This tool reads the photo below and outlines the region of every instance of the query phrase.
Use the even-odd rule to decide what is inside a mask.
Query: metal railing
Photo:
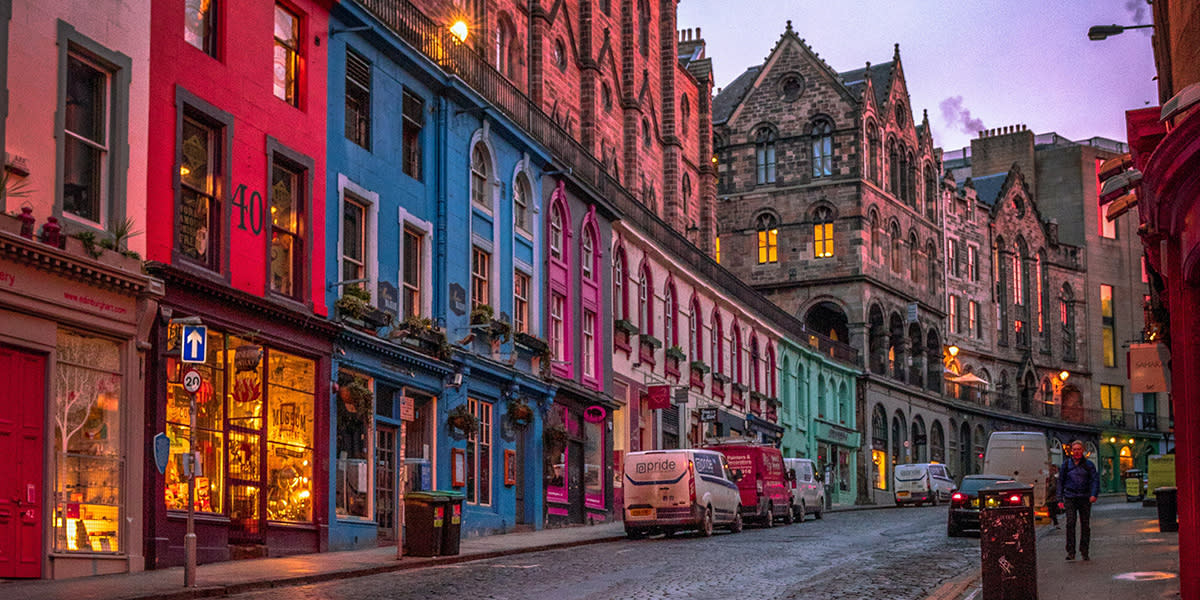
[[[776,305],[697,248],[682,235],[635,199],[575,137],[563,129],[534,102],[469,46],[460,42],[407,0],[356,0],[397,35],[448,73],[456,76],[544,146],[561,166],[569,168],[576,179],[587,186],[595,195],[612,203],[623,219],[657,242],[661,248],[685,262],[696,274],[735,296],[744,307],[775,324],[799,341],[840,362],[860,367],[859,353],[855,348],[806,329],[802,322]]]
[[[1122,409],[1114,409],[1073,407],[1033,400],[1028,412],[1022,410],[1017,396],[981,390],[972,386],[962,386],[950,383],[947,396],[961,402],[982,406],[996,410],[1017,414],[1027,414],[1035,416],[1100,427],[1163,433],[1173,430],[1173,423],[1169,416],[1143,412],[1128,412]]]

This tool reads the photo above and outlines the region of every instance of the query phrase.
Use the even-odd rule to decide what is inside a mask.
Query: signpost
[[[188,498],[187,529],[185,537],[185,587],[194,587],[195,583],[197,542],[194,528],[195,492],[195,484],[198,462],[196,452],[196,417],[197,413],[196,394],[199,390],[203,381],[200,372],[194,368],[189,368],[184,372],[182,381],[184,389],[189,395],[190,402],[189,421],[189,437],[188,454],[184,456],[185,473],[188,478]],[[192,347],[199,347],[201,362],[206,354],[203,352],[205,344],[204,327],[199,327],[200,333],[196,333],[196,329],[192,328],[192,335],[200,338],[198,343]],[[188,360],[188,344],[185,343],[183,353],[184,361]],[[185,326],[183,331],[188,332],[189,327]],[[185,334],[184,341],[188,340]]]
[[[204,363],[206,359],[206,348],[207,328],[202,325],[183,325],[181,333],[181,358],[183,363]]]

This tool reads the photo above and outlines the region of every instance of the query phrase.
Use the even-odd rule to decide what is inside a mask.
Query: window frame
[[[495,188],[495,161],[494,156],[488,144],[482,140],[477,140],[470,147],[468,170],[469,174],[469,198],[471,207],[488,215],[493,215],[495,202],[494,189],[489,192],[489,188]],[[478,170],[476,158],[481,151],[483,162],[482,160],[483,171]]]
[[[421,134],[425,127],[424,114],[425,101],[423,97],[413,92],[408,88],[403,88],[401,96],[402,135],[401,139],[402,147],[401,151],[402,173],[418,181],[423,181],[422,149]],[[415,107],[419,119],[409,111],[410,107]]]
[[[492,306],[491,298],[492,284],[491,280],[492,254],[486,249],[477,245],[472,245],[470,298],[471,308],[474,309],[483,305]]]
[[[512,187],[513,211],[513,219],[514,229],[524,237],[531,239],[533,228],[532,209],[534,194],[531,180],[522,167],[514,176]]]
[[[532,276],[520,269],[514,269],[513,302],[513,332],[518,333],[529,333],[530,317],[530,308],[531,297],[530,293],[532,282]]]
[[[55,123],[56,167],[54,189],[54,214],[96,232],[106,232],[110,223],[123,222],[126,216],[126,202],[116,200],[126,196],[129,159],[129,112],[132,59],[122,53],[112,50],[81,34],[66,22],[59,19],[57,29],[58,69],[57,112]],[[100,220],[96,221],[64,211],[64,183],[66,159],[66,132],[65,123],[69,61],[72,54],[107,72],[107,89],[105,117],[107,121],[107,150],[101,166],[105,171],[101,179],[98,213]]]
[[[833,175],[833,153],[832,148],[833,128],[831,123],[825,118],[814,121],[810,128],[811,150],[811,174],[814,179],[818,178],[829,177]]]
[[[814,224],[813,228],[814,234],[813,257],[817,259],[824,258],[831,258],[835,256],[834,235],[834,215],[832,209],[826,206],[819,206],[814,211]]]
[[[272,13],[273,47],[272,65],[275,64],[274,52],[282,47],[286,50],[289,65],[293,71],[293,79],[289,82],[284,82],[288,89],[283,92],[286,96],[280,97],[279,90],[273,89],[273,96],[289,105],[299,109],[303,109],[303,87],[304,57],[303,49],[306,38],[305,28],[307,23],[304,14],[295,7],[287,3],[276,1]],[[293,17],[295,24],[295,47],[288,45],[287,40],[282,40],[275,35],[274,31],[275,17],[281,10]],[[286,97],[290,91],[292,98]],[[275,87],[274,77],[272,87]]]
[[[344,132],[346,139],[368,151],[371,151],[372,106],[372,63],[361,53],[347,45],[344,54],[345,65],[344,90],[344,101],[345,115]],[[359,104],[360,110],[355,111],[354,131],[352,135],[350,113],[352,96]],[[358,81],[355,70],[351,68],[354,62],[360,63],[359,70],[363,71],[364,81]]]
[[[229,276],[229,255],[227,242],[230,238],[232,222],[230,215],[229,193],[232,188],[232,149],[235,121],[233,115],[221,110],[191,93],[178,84],[175,89],[176,103],[175,140],[175,159],[172,177],[174,200],[172,254],[173,264],[186,268],[192,268],[208,276],[227,281]],[[207,121],[209,125],[220,128],[221,155],[219,159],[220,177],[213,182],[221,187],[214,194],[219,196],[220,205],[219,216],[220,222],[214,268],[206,267],[202,262],[194,260],[179,251],[179,234],[181,227],[183,185],[180,176],[180,169],[183,158],[183,120],[190,112],[194,120]],[[211,247],[212,235],[208,243]]]
[[[264,236],[264,243],[267,259],[265,267],[266,273],[265,289],[268,295],[278,299],[284,299],[302,304],[311,310],[312,302],[312,288],[311,269],[303,267],[316,257],[310,255],[313,249],[311,217],[313,213],[313,182],[315,162],[312,158],[291,149],[268,134],[266,145],[268,187],[265,201],[268,213],[274,204],[274,185],[268,182],[273,181],[275,165],[281,164],[285,167],[299,172],[297,179],[301,187],[300,198],[298,203],[301,217],[297,225],[296,239],[303,244],[301,255],[293,260],[294,264],[299,267],[299,273],[292,284],[300,288],[300,293],[289,295],[273,290],[272,276],[271,251],[274,228],[273,221],[269,227],[264,222],[264,230],[269,234]],[[267,215],[263,215],[266,222]]]
[[[776,135],[772,127],[764,126],[758,129],[755,135],[755,159],[756,185],[768,185],[776,183],[777,169],[776,144]]]
[[[492,455],[494,444],[492,437],[494,408],[493,403],[472,397],[468,397],[468,411],[478,419],[478,429],[468,434],[466,443],[471,456],[467,463],[468,472],[467,477],[471,484],[466,491],[465,503],[478,506],[491,506],[493,502],[494,465]],[[481,466],[486,461],[487,466],[485,480],[481,479]],[[485,494],[480,493],[485,490]],[[486,499],[482,498],[486,494]]]
[[[770,264],[778,262],[778,240],[779,220],[773,213],[765,212],[759,215],[756,220],[757,264]]]
[[[223,0],[208,0],[209,5],[208,16],[204,21],[201,46],[188,39],[189,31],[187,26],[189,2],[185,2],[184,11],[184,36],[185,42],[211,58],[220,60],[220,35],[224,30],[221,15],[221,10],[224,5]]]
[[[379,194],[368,190],[356,184],[343,174],[338,174],[338,236],[336,252],[339,258],[336,271],[339,283],[353,278],[347,276],[344,270],[344,260],[345,206],[348,201],[360,205],[363,209],[362,237],[363,249],[363,277],[368,280],[361,284],[364,288],[373,293],[373,304],[379,307],[380,303],[374,292],[378,289],[378,258],[377,260]],[[403,289],[403,280],[400,288]]]

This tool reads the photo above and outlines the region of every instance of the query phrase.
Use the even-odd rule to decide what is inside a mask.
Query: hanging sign
[[[671,404],[670,386],[664,385],[657,385],[653,386],[648,386],[646,394],[647,404],[648,408],[652,410],[669,408]]]
[[[718,417],[718,409],[714,407],[709,407],[705,408],[701,408],[699,412],[701,422],[716,422]]]
[[[594,405],[587,408],[583,411],[583,418],[587,421],[593,423],[603,422],[606,418],[607,412],[602,406]]]
[[[153,439],[153,449],[155,465],[160,474],[164,474],[169,460],[170,450],[170,439],[162,432],[158,432]]]

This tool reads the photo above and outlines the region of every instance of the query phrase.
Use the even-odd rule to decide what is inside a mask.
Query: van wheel
[[[774,527],[774,519],[775,517],[773,509],[773,505],[769,504],[766,513],[764,521],[764,527],[769,528]]]
[[[647,534],[645,530],[639,529],[630,529],[625,532],[628,539],[633,540],[640,540],[645,538]]]
[[[797,521],[803,523],[806,517],[807,513],[807,507],[802,499],[796,513]]]
[[[815,514],[816,519],[823,519],[824,505],[824,500],[820,498],[820,502],[816,511]]]
[[[712,507],[707,507],[705,513],[701,532],[704,537],[711,537],[714,531],[713,512]]]
[[[784,524],[790,525],[796,522],[794,508],[790,503],[787,507],[786,512],[784,516]]]
[[[935,491],[932,496],[931,505],[935,507],[939,505],[939,497],[940,493]]]
[[[735,510],[735,517],[729,528],[731,533],[739,533],[743,531],[744,525],[741,505],[739,505]]]

